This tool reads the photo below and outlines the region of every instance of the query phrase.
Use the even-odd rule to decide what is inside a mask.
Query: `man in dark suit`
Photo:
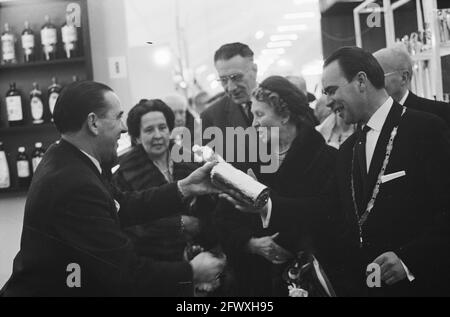
[[[256,86],[257,66],[254,62],[254,53],[247,45],[240,43],[231,43],[224,45],[217,50],[214,57],[215,66],[219,76],[219,80],[226,93],[226,95],[208,108],[201,115],[203,131],[211,127],[217,127],[222,133],[224,137],[223,142],[223,151],[219,148],[215,150],[236,167],[246,171],[245,167],[249,167],[243,162],[237,162],[237,151],[247,151],[248,147],[247,141],[243,149],[234,141],[234,156],[226,153],[227,144],[233,141],[226,137],[226,127],[236,128],[240,127],[245,129],[252,126],[253,116],[251,112],[251,94]],[[204,134],[203,145],[207,144],[214,138],[206,138]]]
[[[442,119],[430,114],[404,108],[390,97],[384,87],[384,72],[372,54],[355,47],[346,47],[335,52],[325,62],[323,77],[324,92],[333,104],[333,109],[349,124],[359,124],[362,128],[347,140],[340,149],[337,167],[338,182],[342,206],[348,220],[347,237],[352,247],[346,247],[347,251],[344,255],[350,259],[348,268],[356,267],[360,272],[359,282],[368,295],[379,296],[419,296],[450,295],[449,260],[450,234],[450,195],[450,150],[449,131]],[[369,269],[373,274],[366,280],[365,271],[367,266],[373,263],[377,264]],[[377,268],[379,268],[381,285],[377,285]]]
[[[411,82],[413,75],[413,63],[411,58],[407,52],[400,47],[395,47],[393,48],[385,48],[374,53],[375,57],[380,64],[384,71],[386,89],[389,95],[397,102],[402,105],[411,109],[432,113],[440,117],[450,126],[450,104],[433,100],[422,98],[416,95],[411,90]]]
[[[76,82],[66,87],[58,99],[54,113],[55,124],[62,137],[61,141],[49,149],[34,176],[27,198],[20,251],[14,261],[12,276],[1,292],[5,296],[62,296],[175,295],[182,285],[213,280],[224,264],[208,253],[201,253],[190,262],[157,262],[148,258],[138,257],[129,238],[122,232],[120,228],[142,223],[177,212],[182,208],[183,198],[215,191],[208,180],[210,166],[206,165],[179,182],[148,190],[134,193],[119,193],[110,183],[110,168],[117,158],[117,142],[121,134],[127,131],[122,121],[123,112],[117,95],[107,86],[92,82]]]

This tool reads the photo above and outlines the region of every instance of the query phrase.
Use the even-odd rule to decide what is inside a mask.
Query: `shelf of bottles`
[[[40,30],[39,37],[31,27],[28,21],[24,21],[24,28],[20,35],[16,34],[11,28],[8,22],[5,23],[3,32],[1,36],[2,56],[1,63],[3,68],[7,65],[12,68],[16,65],[23,66],[29,63],[32,65],[36,62],[49,62],[57,60],[68,60],[82,56],[82,52],[79,46],[81,42],[79,39],[81,35],[80,28],[69,21],[70,16],[66,15],[66,20],[59,33],[57,28],[52,22],[50,16],[46,15],[44,18],[44,23]],[[57,36],[60,32],[61,37]]]
[[[18,148],[18,155],[12,160],[15,164],[14,168],[11,168],[11,160],[5,150],[3,143],[0,140],[0,192],[26,191],[31,182],[33,174],[34,174],[45,153],[42,142],[35,143],[34,148],[31,153],[27,154],[26,148],[22,146]],[[16,177],[12,177],[12,171],[14,171]]]
[[[0,3],[0,155],[0,193],[17,192],[26,192],[38,161],[45,149],[60,138],[53,121],[52,115],[58,97],[63,87],[75,81],[92,79],[92,69],[88,27],[87,0],[53,0],[25,1],[10,1]]]

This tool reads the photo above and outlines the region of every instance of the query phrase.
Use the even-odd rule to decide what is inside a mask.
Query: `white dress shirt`
[[[366,125],[371,129],[367,132],[366,147],[366,160],[367,172],[369,171],[374,152],[380,135],[384,124],[394,103],[393,99],[390,96],[385,103],[374,113]]]
[[[374,113],[368,122],[367,125],[370,129],[367,134],[366,149],[366,158],[367,172],[369,172],[370,166],[379,137],[384,124],[386,120],[393,105],[394,101],[390,96],[385,103]],[[407,275],[408,280],[411,282],[415,280],[415,277],[411,273],[403,261],[400,260],[403,267]],[[401,102],[405,102],[409,94],[409,92],[402,98]]]
[[[88,157],[92,162],[98,170],[101,175],[102,173],[102,169],[100,164],[98,160],[92,156],[90,155],[86,152],[80,149],[80,151]]]
[[[407,91],[403,97],[399,102],[399,104],[403,106],[405,103],[410,93],[408,89]]]

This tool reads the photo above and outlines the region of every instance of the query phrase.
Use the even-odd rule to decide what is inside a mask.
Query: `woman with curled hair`
[[[120,159],[120,167],[114,175],[113,179],[118,188],[123,191],[138,191],[176,181],[186,177],[200,165],[188,162],[173,162],[170,153],[173,145],[170,140],[170,136],[175,124],[175,116],[169,106],[159,99],[149,100],[143,99],[134,107],[130,110],[127,120],[128,129],[133,145],[133,149]],[[210,230],[208,211],[213,207],[208,197],[197,198],[196,204],[186,205],[185,209],[179,211],[179,215],[161,219],[157,221],[143,225],[125,228],[126,231],[132,239],[139,255],[161,260],[170,261],[182,260],[187,243],[197,242],[206,247],[215,246],[215,240],[208,230]]]
[[[253,125],[257,130],[262,143],[279,142],[279,149],[271,156],[279,161],[277,172],[267,174],[258,173],[259,169],[255,171],[257,179],[271,189],[271,199],[263,210],[256,210],[235,200],[230,196],[224,195],[217,212],[220,240],[228,256],[229,262],[234,268],[237,284],[237,295],[250,296],[285,296],[289,294],[288,283],[284,281],[285,272],[296,259],[300,250],[313,255],[317,258],[332,279],[335,268],[334,263],[335,257],[333,243],[336,239],[336,222],[340,219],[337,210],[338,200],[335,176],[336,150],[326,145],[324,139],[314,128],[314,119],[311,115],[306,97],[292,84],[285,77],[273,76],[264,80],[253,92],[252,100]],[[328,294],[310,294],[313,295],[332,295],[332,291]]]

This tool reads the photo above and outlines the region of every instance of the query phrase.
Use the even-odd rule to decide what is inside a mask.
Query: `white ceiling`
[[[205,89],[217,91],[221,90],[214,81],[213,55],[217,48],[226,43],[239,41],[248,44],[255,53],[260,71],[260,79],[272,74],[286,75],[304,73],[309,83],[309,90],[313,90],[320,77],[322,53],[320,22],[319,0],[149,0],[125,0],[126,10],[129,47],[136,47],[145,46],[146,41],[152,41],[154,46],[168,46],[176,57],[182,54],[188,64],[189,68]],[[285,48],[285,53],[274,58],[262,57],[261,52],[266,49],[271,35],[278,34],[296,34],[298,39],[292,42],[292,46]],[[290,32],[278,32],[277,28],[281,26],[302,24],[305,30]],[[285,14],[301,13],[305,16],[296,19],[286,19]],[[258,31],[264,37],[260,38],[254,37]],[[177,32],[177,20],[179,27]]]

